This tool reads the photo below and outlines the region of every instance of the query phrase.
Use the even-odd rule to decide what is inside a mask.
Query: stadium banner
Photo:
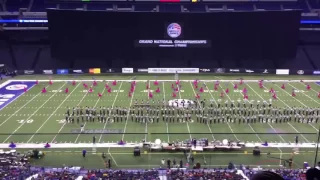
[[[46,75],[54,74],[54,70],[42,70],[43,74],[48,74]]]
[[[313,75],[320,75],[320,70],[315,70],[317,71],[313,71]]]
[[[256,73],[257,71],[256,70],[251,68],[252,69],[244,69],[244,73]]]
[[[299,69],[293,69],[295,70],[291,69],[290,70],[289,74],[292,75],[312,75],[313,74],[313,70],[307,70],[303,69],[305,70]]]
[[[288,69],[276,69],[276,74],[279,75],[289,75],[289,71],[291,70]]]
[[[229,73],[241,73],[245,72],[244,69],[234,68],[230,69],[226,69],[226,72]]]
[[[121,72],[121,70],[113,68],[101,68],[101,73],[112,73]]]
[[[263,74],[276,74],[276,70],[274,69],[260,69],[256,72],[258,73]]]
[[[81,74],[85,73],[85,71],[81,69],[75,69],[71,70],[71,73],[74,74]]]
[[[56,73],[59,74],[69,74],[69,70],[67,69],[57,69]]]
[[[34,70],[25,70],[24,69],[23,74],[27,75],[31,75],[36,73],[35,72]]]
[[[199,73],[199,68],[148,68],[148,73]]]
[[[141,73],[148,73],[148,69],[144,68],[139,68],[134,70],[136,71],[134,72]]]
[[[89,68],[89,73],[92,74],[100,74],[101,73],[101,69],[99,68],[91,68],[90,70]]]
[[[214,71],[214,69],[212,68],[200,68],[199,71],[201,73],[213,73]]]
[[[133,73],[134,72],[133,68],[122,68],[122,73]]]
[[[224,68],[215,68],[214,71],[214,73],[225,73],[226,71],[226,69]]]

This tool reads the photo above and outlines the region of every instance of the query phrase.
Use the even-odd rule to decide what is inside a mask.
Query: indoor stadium
[[[42,179],[113,180],[274,180],[282,179],[289,180],[320,179],[320,159],[318,155],[320,120],[320,25],[320,2],[316,0],[117,0],[0,0],[0,179],[38,180]]]

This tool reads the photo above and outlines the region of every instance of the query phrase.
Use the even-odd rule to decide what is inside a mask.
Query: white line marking
[[[189,123],[186,121],[188,131],[190,136],[190,139],[191,141],[192,137],[190,133],[191,133],[190,130]],[[179,85],[177,85],[178,90],[179,94],[179,98],[181,99],[181,95]]]
[[[146,132],[145,137],[146,138],[144,138],[147,143],[148,141],[147,142],[148,129],[147,131],[148,127],[148,123],[146,120],[145,124],[146,122],[145,130],[145,134]],[[147,95],[148,99],[150,99],[149,96],[150,91],[151,87],[150,84],[150,80],[148,83],[148,87],[149,87]]]
[[[248,87],[254,91],[261,99],[265,101],[265,99],[260,96],[247,82]],[[279,100],[284,104],[291,109],[293,109],[291,107],[279,98],[277,99]],[[292,124],[288,122],[288,123],[296,132],[301,133],[291,125]],[[310,141],[306,139],[304,135],[300,134],[308,143]],[[276,84],[277,87],[281,89],[285,92],[288,93],[285,91]],[[265,86],[263,87],[268,90]],[[281,137],[283,139],[280,135],[278,136]],[[270,123],[269,125],[271,126]]]
[[[256,132],[252,127],[249,122],[248,124],[250,128],[251,128],[254,133],[256,133]],[[255,134],[260,141],[261,142],[263,142],[261,139],[258,135],[259,134]]]
[[[208,122],[206,123],[209,130],[212,136],[213,140],[215,140],[214,136],[213,136],[211,127],[210,127]],[[194,95],[195,97],[196,93],[191,82],[190,83],[191,87],[194,93]],[[198,99],[197,100],[201,109],[205,107],[202,107],[202,106]],[[209,92],[212,98],[214,99],[214,98],[211,94],[209,89]]]
[[[234,133],[234,132],[229,123],[227,121],[227,124],[232,133]],[[232,101],[232,100],[227,93],[226,94],[230,101]],[[239,140],[235,134],[233,134],[235,138],[239,141]],[[220,89],[221,88],[223,90],[222,86],[221,86],[219,82]]]
[[[97,104],[98,104],[102,97],[98,97],[98,99],[93,107],[94,108],[96,108]],[[76,143],[81,134],[82,133],[79,133],[75,141],[73,142]],[[101,94],[103,95],[106,89],[105,86]],[[86,121],[83,127],[84,129],[85,127],[87,122]]]
[[[29,119],[41,109],[53,96],[54,98],[54,96],[58,91],[54,93],[42,104],[42,105],[27,118],[25,119],[27,120]],[[26,121],[24,121],[21,125],[8,136],[3,142],[4,143],[17,131],[24,125]],[[62,86],[61,86],[59,90],[65,85],[67,84],[67,82]]]
[[[170,142],[169,137],[169,133],[168,124],[166,121],[166,127],[168,139],[168,142]],[[165,103],[166,101],[165,98],[166,100],[165,95],[165,91],[164,82],[162,82],[163,90],[164,99]]]
[[[54,137],[51,142],[51,143],[54,142],[55,138],[57,137],[62,130],[66,124],[68,122],[63,123],[63,124],[56,135]],[[83,95],[82,99],[78,102],[77,106],[81,105],[80,104],[88,94],[89,92],[88,91]],[[81,84],[80,82],[79,84]]]
[[[288,94],[290,97],[290,94],[286,91],[282,89],[279,85],[275,84],[276,86],[284,92]],[[279,98],[277,99],[279,100],[285,104],[288,108],[293,109],[291,107]],[[307,139],[304,135],[300,134],[307,142],[311,142],[308,140]],[[295,101],[296,100],[306,107],[307,107],[307,106],[297,99],[295,97]],[[295,129],[290,123],[288,123],[296,132],[301,133]],[[266,87],[263,88],[268,89]]]
[[[134,90],[132,94],[131,100],[129,106],[128,112],[129,112],[127,115],[126,121],[123,134],[122,137],[121,141],[122,140],[124,140],[124,138],[125,134],[128,121],[130,113],[130,111],[133,99],[135,91],[137,90],[137,84],[138,84],[137,82]]]
[[[256,92],[249,84],[250,83],[247,83],[248,87],[256,94],[258,95],[256,96],[258,96],[264,101],[266,100]],[[278,134],[279,137],[285,142],[285,141],[282,136]],[[271,126],[272,128],[272,130],[273,128],[276,133],[277,133],[274,128],[268,123],[270,127]],[[263,87],[266,89],[267,89],[265,86]],[[279,98],[279,100],[280,100],[280,99]]]
[[[302,92],[302,94],[306,96],[312,100],[313,101],[317,103],[318,104],[320,104],[318,101],[316,101],[312,98],[306,94],[304,93],[306,92]],[[296,89],[296,87],[295,87],[289,83],[287,84]],[[312,88],[312,90],[313,90],[313,89]]]
[[[36,131],[29,139],[26,143],[29,143],[31,140],[35,135],[35,134],[39,132],[40,130],[47,122],[54,114],[62,105],[70,96],[74,91],[80,84],[80,82],[67,96],[53,112],[43,123]]]
[[[112,153],[110,151],[110,146],[108,149],[108,153],[116,165],[117,167],[118,165],[113,156],[112,157]]]
[[[248,125],[254,133],[256,133],[256,132],[253,128],[250,123],[247,123]],[[256,135],[261,142],[263,142],[259,136],[258,134],[254,134]],[[232,81],[231,83],[233,86],[234,88],[234,83]],[[250,88],[251,88],[251,87],[250,86]]]
[[[122,80],[118,90],[112,105],[111,108],[110,112],[109,110],[109,115],[108,116],[110,117],[111,112],[113,109],[114,105],[116,101],[121,88],[123,83],[123,82]],[[104,124],[103,131],[105,130],[107,124],[107,120]],[[100,142],[102,137],[102,133],[99,138],[98,142]]]

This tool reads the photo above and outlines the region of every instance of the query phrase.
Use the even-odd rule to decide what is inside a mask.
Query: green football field
[[[131,84],[120,80],[131,80],[133,76],[114,76],[96,76],[95,79],[110,82],[117,80],[117,85],[112,87],[112,93],[108,93],[105,87],[105,82],[98,82],[98,86],[94,87],[92,93],[88,93],[83,87],[82,83],[77,82],[76,87],[70,84],[70,80],[92,80],[92,76],[53,76],[52,80],[64,80],[50,85],[46,82],[41,82],[0,111],[0,142],[5,143],[11,142],[22,143],[43,143],[47,142],[70,143],[80,143],[92,141],[93,134],[84,134],[72,133],[73,130],[80,129],[80,124],[64,123],[67,107],[85,106],[94,107],[106,106],[113,107],[124,107],[128,108],[134,104],[135,99],[140,100],[148,100],[147,82],[137,82],[135,91],[131,98],[127,96]],[[150,89],[154,91],[159,86],[161,94],[153,92],[153,100],[187,99],[194,100],[196,93],[200,94],[201,100],[205,99],[214,103],[220,101],[222,105],[226,101],[244,101],[240,90],[246,87],[248,91],[250,101],[268,101],[272,98],[269,92],[270,87],[276,90],[278,99],[272,101],[273,106],[287,108],[295,106],[308,107],[320,107],[320,101],[317,96],[320,91],[320,86],[315,82],[309,83],[312,89],[307,92],[305,82],[287,82],[285,90],[281,89],[282,82],[270,82],[274,80],[297,80],[318,79],[314,76],[241,76],[237,75],[231,76],[195,75],[179,75],[182,87],[176,98],[172,97],[171,84],[175,82],[173,75],[158,76],[150,75],[137,75],[136,80],[150,80]],[[98,142],[116,142],[122,139],[127,142],[138,142],[144,139],[151,141],[158,139],[168,142],[193,138],[205,138],[221,140],[226,139],[254,142],[294,142],[294,136],[298,135],[300,142],[313,142],[317,141],[318,124],[290,123],[273,124],[263,123],[246,124],[230,123],[213,124],[187,123],[166,123],[162,122],[142,124],[133,122],[129,119],[128,121],[109,123],[91,122],[85,123],[85,130],[107,129],[112,130],[121,130],[125,133],[117,134],[95,134]],[[72,165],[82,165],[86,167],[104,167],[103,161],[100,157],[99,152],[108,152],[108,156],[118,168],[158,167],[162,158],[173,158],[180,159],[182,155],[178,153],[151,153],[147,152],[137,159],[132,156],[132,149],[121,148],[97,149],[97,154],[88,154],[90,158],[83,160],[80,155],[81,149],[49,149],[44,159],[35,161],[35,165],[59,166],[63,164]],[[283,148],[268,148],[262,150],[263,155],[257,158],[252,156],[251,149],[247,148],[241,151],[200,153],[195,154],[196,160],[213,167],[226,165],[230,160],[237,164],[241,163],[250,165],[277,166],[283,162],[277,159],[269,158],[265,155],[268,151],[277,158],[286,158],[291,157],[293,149]],[[245,80],[265,79],[265,89],[260,89],[257,82],[249,82],[239,86],[239,90],[234,90],[233,85],[238,82],[220,83],[219,90],[215,91],[213,82],[207,82],[205,92],[200,93],[192,86],[192,81],[196,79],[203,80],[236,80],[241,78]],[[315,149],[300,149],[300,154],[295,156],[295,166],[300,167],[305,160],[310,163],[314,162]],[[13,80],[48,80],[48,76],[18,76]],[[231,91],[221,100],[219,93],[227,88]],[[294,87],[297,96],[292,98],[291,93]],[[47,93],[41,93],[42,87],[47,87]],[[64,93],[65,87],[69,87],[69,94]],[[159,85],[153,85],[153,80],[158,80]],[[102,97],[98,99],[97,92],[102,93]],[[274,133],[272,134],[251,134],[253,133]],[[298,133],[296,134],[276,134],[278,133]],[[250,134],[236,134],[238,133],[252,133]],[[163,82],[160,80],[173,80]]]

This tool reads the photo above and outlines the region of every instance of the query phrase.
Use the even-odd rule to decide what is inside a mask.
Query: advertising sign
[[[199,73],[199,68],[148,68],[148,73]]]
[[[24,74],[29,75],[31,75],[35,73],[35,71],[33,70],[24,70]]]
[[[276,72],[277,75],[289,75],[289,69],[277,69]]]
[[[43,74],[53,74],[53,70],[43,70]]]
[[[67,69],[57,69],[57,74],[69,74],[69,70]]]
[[[133,71],[133,68],[122,68],[122,73],[133,73],[134,69]]]
[[[89,73],[92,74],[100,74],[101,73],[101,69],[99,68],[91,68],[90,70],[89,68]]]

